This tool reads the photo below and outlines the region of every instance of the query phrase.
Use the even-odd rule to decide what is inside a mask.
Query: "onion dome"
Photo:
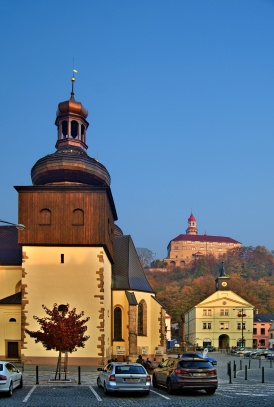
[[[114,226],[114,236],[123,236],[123,232],[120,227],[118,227],[115,223]]]
[[[60,102],[58,105],[58,109],[56,115],[57,117],[63,115],[70,113],[82,116],[83,117],[86,119],[88,115],[88,111],[85,108],[81,103],[74,100],[74,96],[73,98],[71,97],[68,101]]]
[[[189,218],[188,217],[188,222],[196,222],[196,219],[192,213],[191,211],[191,214]]]
[[[88,112],[82,104],[74,100],[74,83],[75,79],[73,74],[71,96],[69,100],[59,103],[56,115],[55,125],[57,126],[58,134],[56,145],[57,151],[38,160],[31,170],[31,176],[33,185],[64,184],[72,183],[73,184],[83,184],[93,186],[110,186],[111,179],[107,169],[95,159],[90,157],[86,151],[88,147],[86,143],[86,132],[89,125],[87,121]]]

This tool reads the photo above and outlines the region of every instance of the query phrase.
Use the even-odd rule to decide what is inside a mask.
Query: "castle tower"
[[[198,234],[198,230],[196,226],[196,220],[194,216],[191,211],[191,214],[189,218],[188,219],[188,227],[186,231],[186,234],[191,235],[196,235]]]

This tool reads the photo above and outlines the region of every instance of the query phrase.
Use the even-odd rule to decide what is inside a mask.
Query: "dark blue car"
[[[188,357],[193,358],[198,358],[205,359],[211,363],[213,365],[217,365],[217,360],[213,358],[206,356],[207,357],[203,357],[203,355],[199,353],[193,352],[187,352],[181,355],[183,356],[180,356],[184,358]]]

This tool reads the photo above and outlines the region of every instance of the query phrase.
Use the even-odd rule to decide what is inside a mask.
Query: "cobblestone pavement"
[[[96,367],[81,367],[80,384],[78,367],[73,366],[69,367],[68,377],[69,381],[65,382],[59,381],[53,381],[55,374],[52,366],[39,366],[37,377],[36,372],[36,366],[24,365],[24,389],[15,389],[12,399],[0,394],[0,407],[15,407],[19,406],[34,407],[70,407],[109,406],[113,407],[134,406],[140,407],[145,406],[190,406],[222,406],[229,407],[239,403],[243,406],[253,406],[258,404],[262,406],[274,406],[274,364],[264,360],[250,360],[215,352],[213,356],[219,361],[217,367],[218,371],[219,387],[215,394],[211,396],[202,391],[189,393],[183,392],[172,395],[168,395],[164,388],[152,389],[149,396],[135,396],[123,395],[105,396],[102,389],[98,389],[96,382],[98,373]],[[231,380],[227,373],[227,369],[229,361],[232,368]]]

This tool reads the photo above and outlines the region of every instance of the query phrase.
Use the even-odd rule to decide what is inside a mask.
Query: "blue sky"
[[[273,213],[274,85],[274,0],[83,0],[79,2],[67,0],[1,0],[0,5],[1,58],[1,146],[0,219],[17,222],[17,193],[12,186],[19,185],[31,185],[30,170],[38,159],[54,151],[57,137],[54,121],[58,103],[69,98],[71,87],[70,79],[73,64],[78,71],[75,88],[75,98],[83,103],[89,112],[88,120],[90,124],[87,135],[88,153],[106,166],[112,177],[111,186],[118,214],[118,224],[125,234],[131,235],[137,247],[145,247],[153,251],[157,258],[165,258],[168,241],[186,230],[191,209],[196,217],[199,233],[232,237],[247,246],[262,245],[273,251],[274,217]]]

